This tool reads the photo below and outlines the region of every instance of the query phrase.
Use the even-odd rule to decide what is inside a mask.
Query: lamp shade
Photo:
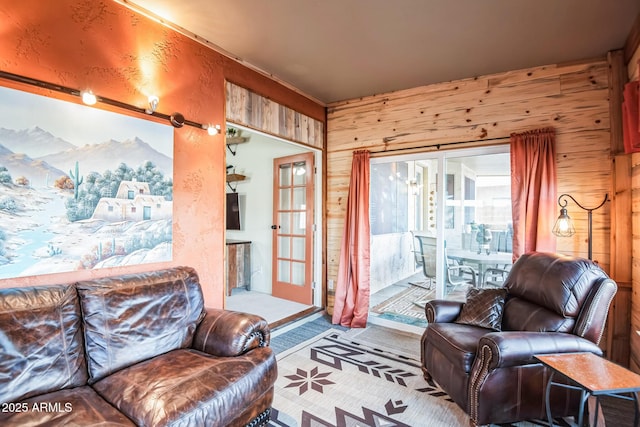
[[[570,217],[569,217],[565,208],[561,208],[559,217],[558,217],[552,230],[553,234],[560,237],[569,237],[573,235],[576,231],[572,221]]]

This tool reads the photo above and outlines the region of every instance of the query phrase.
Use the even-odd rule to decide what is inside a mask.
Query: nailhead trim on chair
[[[589,314],[586,320],[581,324],[576,327],[576,335],[584,337],[586,331],[590,326],[593,319],[597,311],[596,309],[592,309]],[[594,302],[589,306],[593,307],[597,307],[598,305],[596,302],[600,300],[605,291],[604,286],[601,286],[598,290],[594,298]],[[604,328],[602,328],[596,342],[597,345],[601,340],[604,332]],[[609,308],[610,304],[609,304],[604,312],[608,313]]]
[[[487,376],[492,357],[491,358],[492,352],[488,345],[484,345],[479,351],[482,368],[470,379],[469,386],[469,406],[470,418],[474,425],[477,425],[478,419],[478,405],[479,407],[478,397],[480,385],[483,383]]]
[[[248,427],[259,427],[266,426],[269,420],[270,420],[270,416],[271,408],[267,408],[266,410],[261,413],[249,423],[245,426]]]

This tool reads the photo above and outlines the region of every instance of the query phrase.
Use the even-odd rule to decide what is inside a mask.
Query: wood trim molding
[[[226,86],[226,116],[228,121],[286,139],[320,149],[324,149],[324,123],[289,108],[249,90],[227,81]]]
[[[622,50],[610,51],[607,56],[608,66],[609,94],[610,133],[611,149],[613,155],[624,153],[624,148],[622,124],[622,112],[623,94],[624,86],[627,82],[628,78]]]
[[[636,51],[640,46],[640,13],[636,18],[636,19],[632,28],[626,40],[624,48],[624,59],[626,65],[630,62],[633,57]]]

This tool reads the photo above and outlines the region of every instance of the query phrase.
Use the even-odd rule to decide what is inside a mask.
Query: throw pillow
[[[467,293],[467,298],[462,310],[455,323],[477,326],[497,331],[501,331],[501,326],[504,309],[505,300],[507,292],[505,289],[484,289],[470,288]]]

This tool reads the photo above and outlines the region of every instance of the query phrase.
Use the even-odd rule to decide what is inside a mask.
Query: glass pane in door
[[[279,172],[280,170],[279,179],[279,184],[284,187],[287,187],[291,185],[291,165],[289,164],[284,164],[279,166]]]
[[[283,260],[279,260],[278,264],[278,280],[282,282],[290,282],[291,266],[291,262],[289,261]]]
[[[501,153],[450,158],[446,160],[447,177],[453,177],[452,182],[447,181],[445,205],[446,225],[444,233],[447,268],[446,294],[450,299],[464,300],[468,286],[485,287],[501,286],[511,264],[511,255],[513,234],[510,189],[511,178],[509,153]]]
[[[303,286],[305,279],[305,266],[303,262],[292,262],[292,276],[291,280],[292,284],[299,286]]]

